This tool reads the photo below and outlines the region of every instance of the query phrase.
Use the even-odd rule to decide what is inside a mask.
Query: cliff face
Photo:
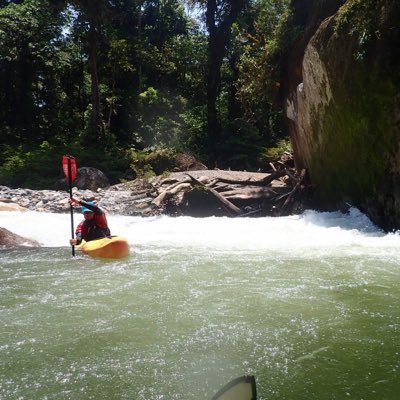
[[[325,206],[342,201],[347,201],[359,207],[367,213],[373,221],[386,230],[400,229],[400,3],[396,0],[349,0],[344,3],[336,1],[336,10],[319,24],[314,23],[315,29],[305,38],[306,44],[302,57],[298,57],[292,66],[288,63],[287,73],[297,75],[298,81],[288,78],[285,100],[286,114],[289,120],[297,168],[307,168],[312,182],[316,187],[320,203]],[[310,15],[324,16],[317,10],[316,14],[310,11]],[[301,77],[296,71],[301,70]]]

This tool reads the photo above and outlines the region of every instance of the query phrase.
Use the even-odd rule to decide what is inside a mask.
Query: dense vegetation
[[[74,154],[80,165],[97,167],[105,171],[113,182],[130,178],[148,156],[190,152],[209,166],[255,169],[271,147],[284,137],[279,109],[274,106],[279,77],[276,66],[282,44],[283,26],[289,15],[289,0],[187,0],[0,0],[0,184],[16,187],[49,188],[61,174],[61,154]]]

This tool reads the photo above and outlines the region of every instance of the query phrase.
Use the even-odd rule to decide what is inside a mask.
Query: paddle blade
[[[211,400],[256,400],[257,396],[256,391],[256,384],[254,376],[243,376],[238,378],[237,378],[230,382],[217,393]]]
[[[65,154],[62,158],[62,165],[63,171],[68,183],[70,184],[76,179],[77,171],[76,161],[74,157],[66,155]]]

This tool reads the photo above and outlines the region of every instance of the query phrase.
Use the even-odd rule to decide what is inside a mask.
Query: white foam
[[[347,215],[338,212],[324,213],[309,211],[300,216],[253,218],[222,218],[218,217],[202,218],[181,217],[175,218],[164,216],[147,218],[112,215],[108,216],[109,225],[113,234],[127,237],[131,244],[136,246],[177,247],[193,247],[264,250],[303,253],[321,251],[353,251],[386,253],[396,251],[400,246],[400,234],[385,234],[373,225],[367,217],[356,209],[351,209]],[[20,235],[35,240],[47,247],[69,246],[68,241],[71,236],[70,214],[41,213],[31,212],[0,212],[0,226]],[[74,214],[74,226],[81,220],[80,214]]]

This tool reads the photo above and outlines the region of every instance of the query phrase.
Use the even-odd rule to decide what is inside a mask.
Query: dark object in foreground
[[[242,376],[231,381],[218,392],[211,400],[256,400],[257,397],[256,388],[255,376]]]

